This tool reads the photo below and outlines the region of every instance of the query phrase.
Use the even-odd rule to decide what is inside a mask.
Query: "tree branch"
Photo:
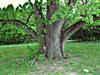
[[[15,20],[11,19],[10,20],[6,19],[0,19],[0,22],[3,23],[11,23],[15,22],[15,23],[24,25],[26,27],[25,30],[27,32],[30,34],[31,34],[31,35],[34,39],[36,36],[36,32],[31,30],[30,26],[29,28],[27,24],[19,20]]]
[[[38,8],[37,8],[40,15],[42,19],[42,20],[46,20],[45,19],[42,12],[41,2],[38,2],[39,5]]]
[[[68,38],[72,35],[78,30],[86,23],[82,21],[80,21],[76,23],[64,31],[63,40],[68,39],[70,39]]]
[[[27,19],[26,23],[27,25],[29,21],[33,13],[34,12],[31,12]]]
[[[71,4],[75,5],[77,0],[68,0],[68,5],[72,5]]]
[[[65,30],[63,36],[62,34],[63,40],[63,41],[68,39],[77,31],[86,24],[85,23],[85,22],[81,20],[77,22],[67,29]],[[93,15],[93,21],[100,20],[100,16]]]
[[[93,15],[93,21],[100,20],[100,16]]]

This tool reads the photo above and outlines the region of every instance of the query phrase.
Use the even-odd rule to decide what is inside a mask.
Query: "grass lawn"
[[[32,65],[30,65],[28,60],[27,57],[29,50],[27,47],[28,46],[33,47],[33,48],[35,51],[38,45],[37,43],[29,44],[14,45],[10,45],[0,46],[0,75],[100,75],[100,42],[89,42],[85,43],[73,42],[68,42],[68,44],[67,42],[65,46],[65,50],[64,54],[65,53],[67,57],[61,61],[51,60],[53,61],[49,60],[50,61],[46,60],[40,60],[36,63]]]

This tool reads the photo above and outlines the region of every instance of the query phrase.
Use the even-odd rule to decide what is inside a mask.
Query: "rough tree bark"
[[[65,20],[60,20],[55,22],[50,26],[48,27],[48,31],[46,35],[46,54],[45,55],[46,57],[55,59],[58,58],[62,58],[63,55],[61,51],[62,51],[62,45],[61,40],[62,42],[61,37],[61,31],[64,21]]]

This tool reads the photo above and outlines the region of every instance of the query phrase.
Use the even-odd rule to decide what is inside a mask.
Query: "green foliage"
[[[100,20],[96,20],[98,21],[93,22],[92,26],[100,26]]]
[[[28,59],[30,60],[34,59],[38,57],[37,53],[37,49],[39,48],[35,48],[33,49],[32,47],[28,46],[27,47],[29,51],[28,52]]]
[[[0,23],[0,35],[3,35],[1,36],[0,37],[0,44],[14,44],[19,43],[32,42],[33,41],[31,36],[25,31],[25,26],[18,24],[20,23],[15,23],[11,22],[13,23]],[[25,3],[23,6],[19,5],[15,10],[14,7],[12,5],[8,5],[7,8],[4,8],[0,9],[0,19],[16,19],[21,20],[21,21],[26,23],[27,19],[30,14],[31,10],[32,12],[32,7],[28,4],[30,3]],[[29,21],[28,24],[31,29],[35,31],[37,31],[35,24],[33,22],[34,18],[33,20],[33,16],[32,16]]]
[[[57,3],[59,4],[59,8],[57,8],[56,12],[54,12],[53,16],[52,14],[51,20],[47,20],[46,17],[46,13],[47,9],[46,11],[47,5],[49,5],[51,3],[50,0],[47,0],[47,2],[43,2],[43,0],[40,1],[40,5],[41,6],[44,19],[43,21],[40,17],[39,15],[39,19],[36,21],[34,18],[35,14],[33,13],[28,23],[27,23],[28,27],[29,27],[34,31],[35,31],[39,38],[40,37],[43,43],[43,37],[45,36],[40,35],[40,30],[39,30],[41,22],[45,23],[46,25],[50,25],[55,21],[59,19],[68,19],[70,20],[67,25],[66,24],[64,28],[66,29],[71,26],[75,23],[80,20],[82,20],[86,22],[86,25],[82,28],[86,29],[91,26],[94,26],[99,25],[100,21],[94,22],[93,21],[93,16],[91,15],[95,15],[100,16],[100,0],[88,0],[87,4],[82,5],[80,1],[81,0],[77,0],[76,4],[75,6],[69,5],[71,6],[68,6],[67,1],[64,3],[60,1],[62,0],[56,0],[56,4]],[[5,40],[9,42],[14,38],[14,41],[16,38],[18,42],[16,43],[20,42],[18,43],[22,42],[21,43],[25,41],[27,42],[29,41],[32,42],[32,40],[30,40],[26,41],[25,39],[28,39],[27,36],[30,37],[28,33],[26,33],[24,29],[25,29],[25,26],[22,26],[18,24],[14,23],[0,23],[0,34],[3,36],[0,36],[0,41],[3,40],[1,41]],[[25,23],[26,23],[28,18],[28,17],[33,10],[34,10],[33,7],[30,6],[29,2],[27,2],[22,6],[23,5],[19,5],[15,10],[14,7],[11,5],[9,5],[5,8],[0,9],[0,19],[16,19],[20,20]],[[45,33],[48,31],[45,29],[43,29],[43,32]],[[37,6],[39,5],[38,3],[37,3],[38,4],[33,4]],[[13,43],[16,41],[12,42]]]
[[[29,60],[39,60],[39,61],[44,59],[44,54],[42,54],[38,53],[39,45],[35,46],[34,48],[30,46],[27,46],[28,50],[29,50],[27,56]]]
[[[100,13],[100,1],[98,0],[92,0],[94,1],[89,0],[89,2],[87,4],[83,5],[80,3],[80,0],[77,0],[76,5],[77,6],[72,7],[74,6],[70,6],[70,8],[67,4],[61,3],[60,2],[60,7],[58,9],[53,15],[50,21],[50,24],[55,21],[62,18],[63,19],[70,19],[71,21],[71,23],[67,24],[71,26],[72,24],[81,19],[87,23],[88,25],[86,26],[94,24],[93,23],[93,16],[91,15],[98,15],[99,17]],[[85,17],[81,16],[83,15],[87,16]]]

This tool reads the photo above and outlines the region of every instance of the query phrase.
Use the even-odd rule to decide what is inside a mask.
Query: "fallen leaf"
[[[53,64],[50,65],[50,70],[52,70],[52,72],[55,68]]]

